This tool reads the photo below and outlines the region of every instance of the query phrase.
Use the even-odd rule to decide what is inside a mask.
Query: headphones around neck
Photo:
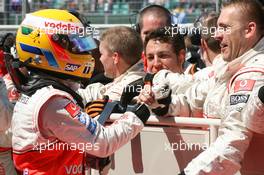
[[[166,17],[170,22],[171,24],[173,20],[173,18],[172,20],[173,16],[170,11],[166,8],[160,5],[154,4],[150,4],[152,5],[149,5],[145,7],[140,10],[139,11],[137,17],[136,23],[134,27],[136,31],[136,32],[140,33],[141,30],[140,25],[140,17],[141,19],[144,14],[145,13],[149,10],[153,8],[156,8],[161,10],[165,12],[166,16]]]

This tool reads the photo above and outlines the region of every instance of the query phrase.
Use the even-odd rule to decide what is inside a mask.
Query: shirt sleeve
[[[103,97],[103,93],[104,93],[102,89],[104,86],[103,84],[99,83],[94,83],[89,85],[84,89],[81,88],[77,90],[77,92],[83,99],[84,104],[86,104],[91,101],[96,100]]]
[[[241,163],[243,159],[245,151],[246,151],[250,143],[253,133],[249,128],[245,118],[254,118],[255,113],[248,110],[254,108],[250,102],[253,100],[255,95],[259,89],[259,87],[263,85],[264,80],[260,78],[264,74],[258,73],[246,73],[237,77],[231,87],[226,104],[226,109],[225,116],[222,116],[222,123],[219,129],[219,135],[215,142],[206,150],[190,162],[184,171],[187,175],[214,174],[235,174],[241,167]],[[264,125],[262,123],[257,125]]]
[[[140,119],[133,113],[127,112],[118,120],[112,124],[107,127],[105,127],[100,124],[95,120],[91,119],[87,114],[81,111],[79,107],[69,100],[63,97],[55,97],[49,100],[48,104],[44,105],[41,110],[39,126],[42,134],[48,137],[55,137],[62,141],[67,143],[71,145],[73,144],[80,145],[93,145],[92,149],[86,146],[81,150],[93,155],[100,157],[105,157],[113,153],[123,145],[136,136],[141,130],[144,126]]]
[[[162,70],[155,74],[155,75],[153,79],[153,87],[154,85],[156,89],[162,88],[167,85],[169,86],[172,91],[173,94],[180,94],[185,93],[186,89],[193,84],[194,84],[194,80],[192,75],[186,74],[184,74],[174,73],[168,70]]]
[[[195,83],[188,88],[184,94],[172,94],[172,98],[171,103],[169,107],[169,111],[168,113],[169,115],[178,116],[185,116],[200,117],[202,116],[203,106],[208,93],[208,90],[213,83],[214,83],[214,79],[210,79],[210,80],[198,82]]]

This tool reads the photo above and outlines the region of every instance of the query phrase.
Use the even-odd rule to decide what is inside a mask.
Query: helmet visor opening
[[[62,47],[72,53],[77,54],[86,54],[90,51],[97,48],[97,45],[94,39],[90,36],[81,36],[77,34],[64,35],[62,34],[56,34],[56,38],[53,37],[53,41],[54,41],[60,45]]]
[[[81,36],[74,34],[70,34],[72,35],[68,35],[70,43],[70,48],[71,46],[70,51],[73,53],[86,53],[92,50],[97,48],[97,45],[94,39],[90,36]]]

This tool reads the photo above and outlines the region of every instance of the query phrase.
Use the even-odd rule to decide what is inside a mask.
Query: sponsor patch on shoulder
[[[81,108],[72,102],[69,103],[64,107],[65,109],[71,116],[73,118],[79,114],[81,110],[79,109]]]
[[[243,91],[252,91],[253,88],[255,83],[255,80],[251,80],[249,79],[247,80],[241,80],[235,81],[234,90],[234,92]]]
[[[230,98],[230,105],[235,105],[241,103],[247,103],[248,99],[250,95],[231,95]]]

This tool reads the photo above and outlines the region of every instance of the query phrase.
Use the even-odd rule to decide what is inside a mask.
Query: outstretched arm
[[[141,130],[144,126],[143,122],[134,114],[136,113],[128,112],[124,113],[122,117],[111,125],[106,127],[103,126],[95,120],[91,118],[85,113],[81,111],[79,107],[69,100],[63,97],[55,97],[49,100],[48,105],[43,107],[41,111],[40,118],[40,126],[42,134],[49,136],[54,136],[60,140],[69,144],[81,145],[89,145],[80,150],[82,152],[86,152],[93,155],[100,157],[105,157],[110,155],[137,135]]]

